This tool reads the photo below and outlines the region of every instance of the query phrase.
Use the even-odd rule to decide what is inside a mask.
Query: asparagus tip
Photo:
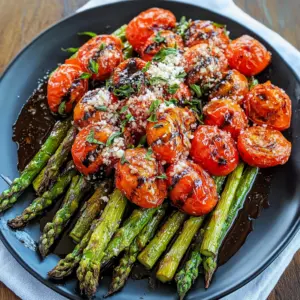
[[[7,221],[7,225],[13,229],[15,229],[20,228],[25,226],[25,224],[21,217],[19,217],[21,216],[17,217],[13,219]]]

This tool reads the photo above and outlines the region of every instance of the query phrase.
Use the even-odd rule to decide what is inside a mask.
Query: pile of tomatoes
[[[124,61],[121,40],[111,35],[100,35],[93,38],[81,47],[74,58],[69,59],[51,75],[48,85],[48,100],[50,109],[55,113],[63,109],[66,114],[74,108],[74,123],[80,130],[72,149],[72,156],[79,171],[86,175],[96,175],[105,171],[115,169],[115,185],[134,203],[145,208],[158,206],[168,197],[176,207],[191,215],[201,215],[209,213],[217,203],[218,197],[215,183],[211,176],[226,176],[236,168],[240,159],[250,165],[265,168],[286,163],[291,153],[291,145],[280,132],[289,128],[291,120],[291,100],[283,90],[269,82],[258,84],[250,88],[249,78],[262,72],[271,62],[271,53],[257,40],[245,34],[234,40],[230,40],[225,28],[211,21],[190,21],[184,34],[176,32],[176,18],[170,11],[158,8],[153,8],[141,13],[128,24],[125,36],[138,56]],[[158,97],[147,83],[151,78],[147,72],[147,62],[153,63],[153,58],[164,49],[174,48],[181,56],[185,73],[184,78],[174,93],[170,93],[166,83],[162,84],[163,94]],[[187,103],[193,99],[195,88],[206,92],[208,102],[203,108],[203,122],[199,124],[196,114]],[[95,80],[111,79],[113,84],[123,92],[118,94],[105,87],[88,92],[88,81],[90,77]],[[138,145],[140,139],[145,135],[148,147]],[[130,95],[125,93],[124,86],[130,91]],[[102,106],[98,105],[102,96]],[[116,144],[112,137],[117,137]]]

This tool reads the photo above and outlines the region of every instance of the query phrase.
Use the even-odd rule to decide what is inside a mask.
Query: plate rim
[[[273,249],[267,260],[251,275],[242,280],[239,284],[233,285],[220,293],[216,293],[210,298],[203,298],[214,300],[225,296],[239,289],[254,279],[260,274],[285,250],[292,240],[300,230],[300,217],[299,217],[289,232],[287,238],[279,244],[279,246]],[[71,295],[48,279],[44,278],[37,272],[20,256],[17,253],[7,240],[0,227],[0,238],[6,248],[22,267],[27,271],[35,278],[52,290],[70,299],[84,299],[79,295]],[[94,6],[90,8],[75,12],[68,16],[63,18],[42,31],[24,47],[23,47],[9,63],[3,72],[0,77],[0,83],[10,69],[22,54],[37,40],[55,27],[68,20],[76,16],[102,7],[118,5],[118,4],[126,2],[136,2],[141,0],[121,0],[101,5]],[[269,44],[258,32],[254,32],[247,24],[243,24],[234,18],[199,5],[191,0],[155,0],[158,4],[161,2],[166,2],[186,4],[197,7],[223,17],[227,18],[247,29],[260,37],[264,41]],[[281,58],[292,73],[300,85],[300,77],[281,54],[275,49],[274,49],[277,54]],[[195,299],[195,297],[190,297],[190,299]],[[3,212],[0,217],[3,215]]]

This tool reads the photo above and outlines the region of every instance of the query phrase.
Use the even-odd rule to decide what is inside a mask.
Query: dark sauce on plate
[[[13,127],[13,141],[17,143],[18,147],[18,169],[22,171],[42,145],[48,136],[55,122],[55,119],[48,108],[47,99],[47,82],[44,82],[36,89],[23,107]]]
[[[55,118],[50,111],[47,104],[47,83],[43,83],[32,95],[22,109],[16,122],[13,127],[14,132],[13,139],[18,145],[18,166],[19,170],[23,170],[26,165],[40,148],[50,132],[55,122]],[[248,235],[253,229],[253,219],[257,218],[262,208],[266,208],[269,206],[268,201],[268,196],[270,188],[272,169],[265,169],[260,171],[246,200],[244,206],[239,212],[233,225],[230,229],[222,244],[218,260],[219,265],[226,263],[240,248],[244,243]],[[80,211],[71,221],[61,238],[53,247],[52,252],[61,257],[71,252],[75,245],[68,234],[78,217]],[[138,280],[140,279],[149,278],[150,287],[155,288],[160,284],[155,276],[158,263],[152,270],[148,271],[140,264],[136,263],[131,274],[131,278]],[[47,222],[51,221],[55,213],[60,207],[62,198],[40,219],[40,227],[42,231]],[[104,274],[112,275],[112,264],[103,268]],[[184,261],[188,256],[186,253]]]

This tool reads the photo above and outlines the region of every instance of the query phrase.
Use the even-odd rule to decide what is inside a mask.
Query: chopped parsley
[[[97,140],[97,138],[96,140],[94,136],[95,134],[94,129],[91,129],[87,137],[86,136],[86,140],[88,143],[101,145],[105,145],[104,143]]]
[[[256,85],[260,83],[258,81],[254,76],[250,76],[252,77],[248,78],[249,88],[250,90],[256,86]]]
[[[182,72],[180,73],[174,77],[180,79],[182,78],[186,78],[184,77],[188,74],[186,72]]]
[[[199,99],[202,95],[202,91],[199,85],[193,84],[191,84],[190,87],[194,92]]]
[[[147,152],[145,156],[146,160],[150,160],[148,161],[153,160],[152,153],[153,155],[153,152],[151,148],[148,148]]]
[[[171,99],[169,100],[165,100],[164,103],[168,106],[172,105],[176,105],[177,104],[177,100],[175,99]]]
[[[159,32],[155,35],[154,40],[154,42],[159,43],[157,44],[164,43],[166,41],[165,37],[162,37],[160,32]]]
[[[99,48],[100,51],[104,50],[106,48],[106,44],[105,43],[101,43],[100,47]]]
[[[172,55],[176,55],[178,51],[179,50],[172,48],[163,48],[153,57],[153,61],[162,61],[167,57],[165,56]]]
[[[187,21],[185,16],[182,16],[179,23],[177,24],[176,33],[183,37],[185,34],[185,33],[189,27],[190,25],[190,20]]]
[[[161,173],[163,174],[156,176],[157,179],[167,179],[167,177],[165,173]]]
[[[69,48],[61,48],[61,50],[65,52],[72,53],[74,54],[75,53],[80,49],[78,48],[71,47]]]
[[[212,22],[213,25],[218,28],[226,28],[226,25],[214,22]]]
[[[147,72],[150,67],[151,63],[150,61],[146,63],[146,64],[142,69],[142,71],[143,73]]]
[[[93,32],[85,31],[87,32],[79,32],[78,35],[84,35],[88,36],[93,37],[97,36],[97,34]]]
[[[112,134],[111,135],[108,139],[106,143],[106,146],[111,146],[113,143],[114,139],[122,135],[122,132],[116,132]]]
[[[130,162],[126,159],[125,154],[125,152],[121,158],[120,162],[122,165],[126,163],[128,163]]]
[[[80,79],[89,79],[92,75],[89,73],[85,73],[85,72],[81,74],[79,78]]]
[[[149,111],[151,113],[155,112],[161,103],[162,102],[158,99],[157,99],[153,101],[150,106]]]
[[[99,68],[99,66],[97,62],[92,59],[90,59],[89,62],[88,68],[92,73],[97,74],[98,74]]]
[[[106,112],[108,110],[106,106],[102,105],[103,106],[98,106],[94,107],[97,108],[95,109],[99,111]]]
[[[172,95],[176,93],[179,88],[179,85],[177,84],[173,84],[169,86],[168,89],[168,93],[172,94]]]
[[[124,97],[128,98],[134,91],[134,90],[131,86],[127,84],[127,85],[120,86],[119,88],[115,88],[113,92],[114,94],[115,95],[119,97]]]
[[[128,108],[128,106],[126,105],[122,107],[120,111],[120,114],[124,113]]]
[[[162,77],[156,76],[158,77],[151,77],[149,81],[150,85],[154,85],[158,83],[158,84],[164,82],[162,83],[167,83],[168,81]]]

